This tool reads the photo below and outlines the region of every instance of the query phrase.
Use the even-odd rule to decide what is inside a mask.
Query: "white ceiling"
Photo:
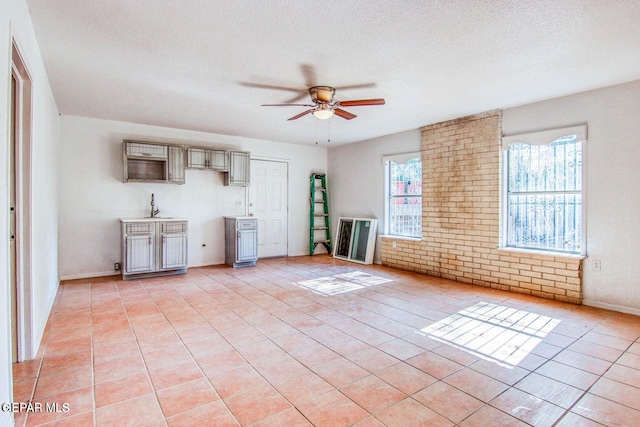
[[[27,0],[51,85],[60,113],[287,142],[331,146],[373,138],[483,111],[514,106],[640,78],[640,0],[540,0],[536,1],[424,0],[241,0]],[[260,107],[265,103],[289,102],[298,92],[260,87],[273,86],[304,90],[312,83],[337,87],[372,84],[364,88],[337,90],[335,100],[386,98],[386,105],[344,108],[359,116],[350,121],[336,117],[322,122],[309,115],[289,123],[288,118],[306,109],[302,107]]]

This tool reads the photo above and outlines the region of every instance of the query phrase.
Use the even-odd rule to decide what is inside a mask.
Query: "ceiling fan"
[[[322,120],[326,120],[335,115],[345,119],[350,120],[358,116],[342,109],[341,107],[349,107],[379,105],[384,105],[386,101],[382,98],[342,101],[334,101],[335,88],[328,86],[313,86],[308,89],[312,104],[283,103],[281,104],[262,104],[262,106],[293,106],[310,107],[310,108],[288,119],[289,121],[298,119],[310,113],[315,117]]]

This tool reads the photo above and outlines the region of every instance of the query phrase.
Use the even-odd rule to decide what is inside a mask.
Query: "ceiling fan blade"
[[[311,104],[306,104],[288,103],[282,103],[278,104],[261,104],[261,106],[294,106],[311,107],[315,107],[315,105]]]
[[[288,119],[288,121],[295,120],[304,116],[314,111],[314,109],[309,109],[292,117]]]
[[[306,64],[302,64],[301,69],[305,83],[307,87],[311,87],[316,85],[316,74],[315,69],[313,65]]]
[[[346,111],[339,108],[335,108],[334,111],[335,115],[339,116],[347,120],[350,120],[358,116],[356,116],[356,115]]]
[[[285,102],[290,103],[296,102],[301,100],[309,96],[308,90],[301,90],[299,94],[285,101]]]
[[[339,91],[346,90],[354,89],[367,88],[371,88],[376,86],[376,84],[374,83],[367,83],[365,84],[359,84],[336,87],[335,86],[336,91],[341,90]]]
[[[381,98],[376,99],[353,100],[349,101],[341,101],[337,103],[339,106],[346,107],[362,106],[377,105],[383,105],[385,104],[385,100]]]
[[[295,88],[291,87],[275,85],[264,84],[247,82],[240,82],[241,85],[247,87],[261,88],[264,89],[282,90],[294,92],[304,92],[306,95],[306,89]]]

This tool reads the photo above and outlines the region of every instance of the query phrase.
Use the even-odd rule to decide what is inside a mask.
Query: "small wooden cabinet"
[[[153,218],[143,218],[141,219],[121,219],[122,241],[122,278],[126,279],[186,273],[187,268],[187,240],[188,221],[183,219]]]
[[[229,170],[229,157],[227,151],[218,149],[212,149],[197,147],[187,147],[187,168],[192,169],[207,169],[228,172]]]
[[[229,151],[229,172],[226,174],[225,185],[232,186],[242,186],[246,187],[250,185],[250,153],[242,151]]]
[[[124,182],[145,182],[168,183],[184,184],[185,180],[185,174],[184,147],[158,143],[154,143],[128,140],[123,140],[123,147]]]
[[[252,266],[256,264],[258,253],[258,221],[257,217],[225,217],[225,264],[235,267]]]

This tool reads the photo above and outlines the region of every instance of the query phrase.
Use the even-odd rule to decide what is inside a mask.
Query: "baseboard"
[[[47,309],[47,315],[45,318],[45,323],[40,327],[38,331],[32,330],[33,337],[31,348],[31,355],[29,355],[29,359],[35,359],[40,349],[46,328],[48,320],[50,316],[55,303],[55,301],[59,287],[59,283],[55,290],[52,294],[49,301]]]
[[[70,275],[60,276],[59,281],[63,281],[72,280],[92,278],[110,276],[119,275],[119,272],[115,271],[110,271],[106,272],[98,272],[78,274],[74,275]]]
[[[594,301],[587,300],[583,300],[582,304],[588,306],[605,309],[624,313],[636,315],[640,316],[640,309],[639,309],[612,304],[605,303]]]

